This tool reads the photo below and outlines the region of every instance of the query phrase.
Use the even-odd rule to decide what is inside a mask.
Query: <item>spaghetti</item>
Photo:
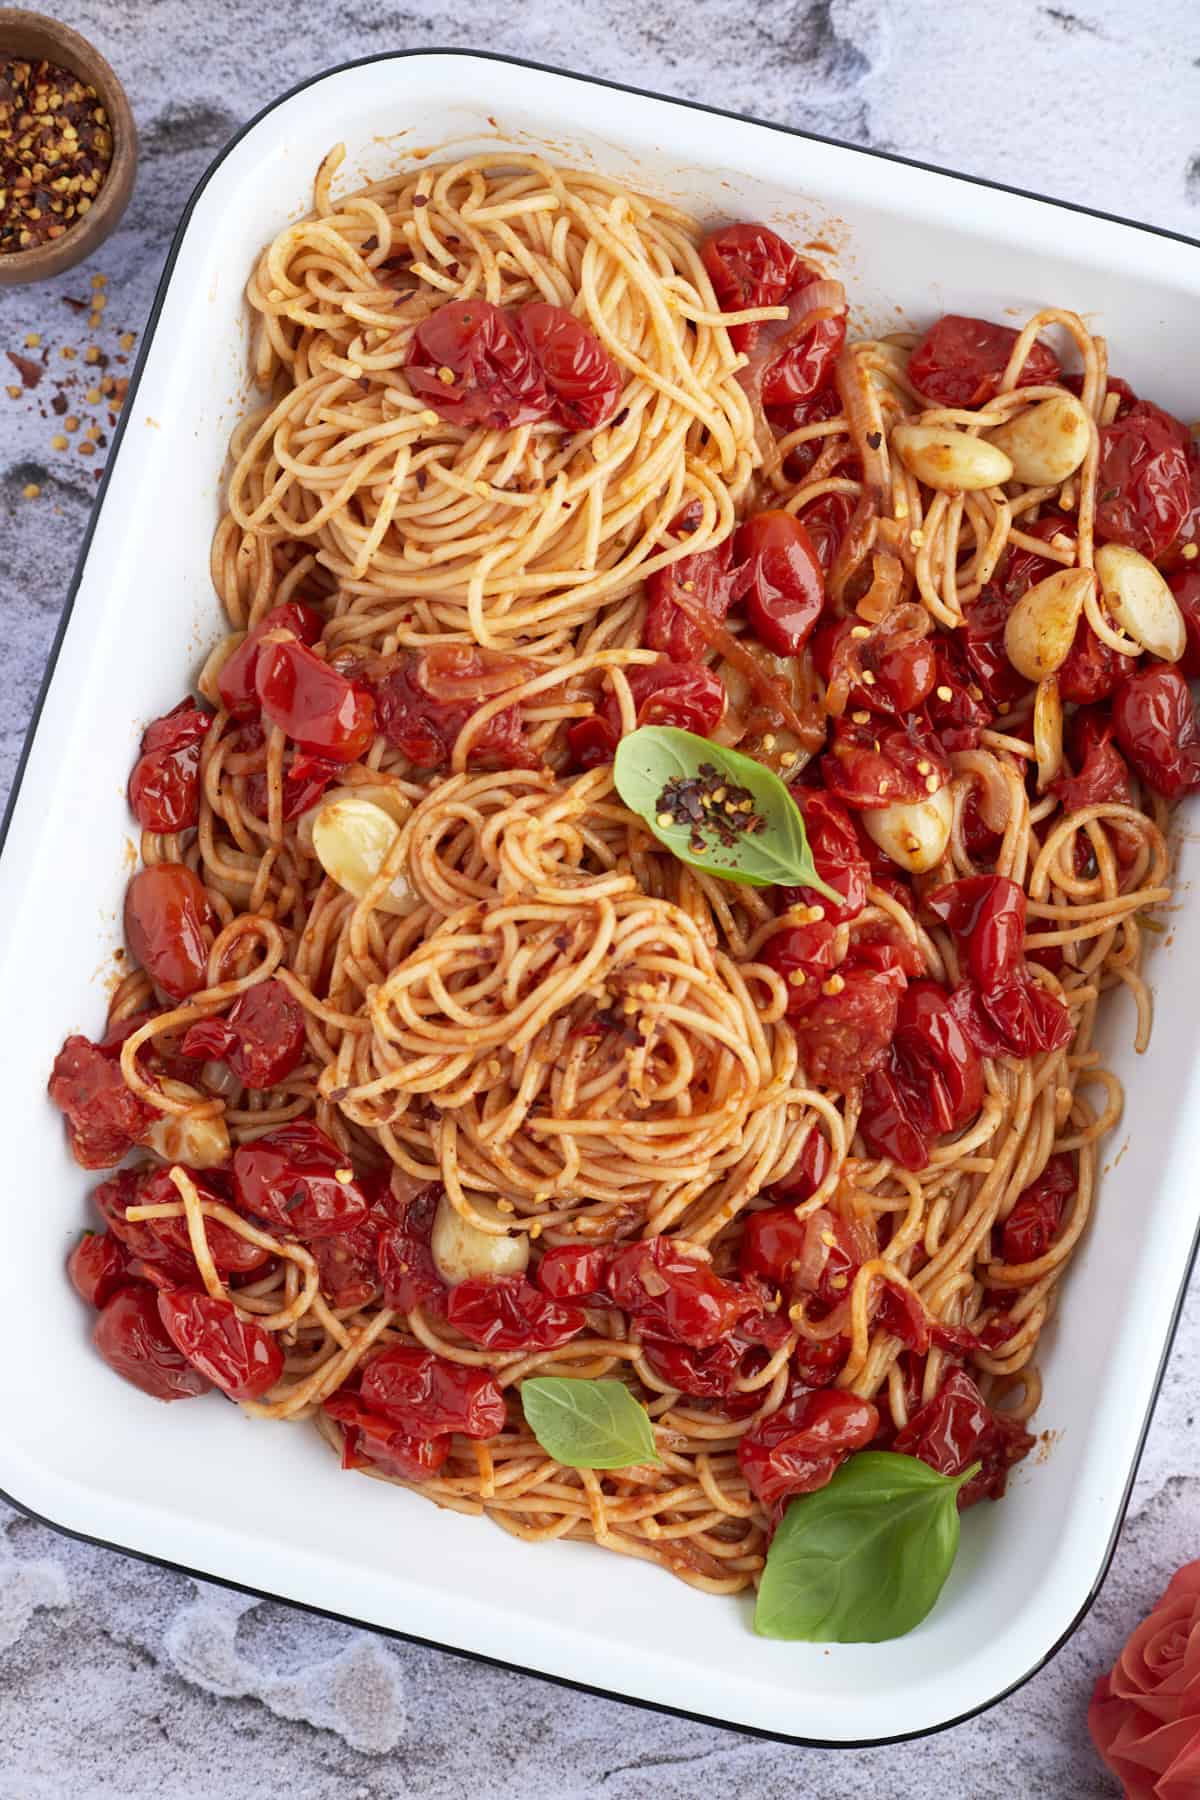
[[[590,1539],[724,1594],[755,1584],[780,1510],[868,1440],[956,1472],[980,1463],[965,1500],[1000,1495],[1040,1396],[1036,1347],[1095,1201],[1098,1145],[1120,1116],[1121,1091],[1092,1044],[1102,994],[1129,989],[1143,1051],[1151,1020],[1140,956],[1168,890],[1168,805],[1200,782],[1197,734],[1179,663],[1192,641],[1199,456],[1179,423],[1108,378],[1105,346],[1074,314],[1047,309],[1019,331],[949,317],[918,339],[846,342],[845,295],[763,225],[703,234],[673,208],[531,156],[476,156],[333,195],[339,150],[318,174],[315,210],[265,250],[248,286],[262,408],[239,424],[212,571],[231,626],[189,701],[148,730],[130,793],[144,836],[125,921],[138,966],[118,986],[103,1042],[68,1039],[50,1084],[84,1166],[111,1168],[137,1143],[158,1159],[111,1176],[96,1193],[108,1230],[74,1253],[75,1284],[101,1308],[96,1343],[119,1371],[167,1399],[213,1382],[259,1416],[313,1422],[346,1463],[531,1539]],[[611,754],[623,735],[670,724],[749,753],[792,783],[824,890],[740,887],[672,857],[614,789]],[[660,1464],[601,1471],[556,1463],[524,1422],[521,1382],[548,1374],[625,1382],[652,1418]],[[379,1403],[382,1369],[420,1371],[423,1399]]]

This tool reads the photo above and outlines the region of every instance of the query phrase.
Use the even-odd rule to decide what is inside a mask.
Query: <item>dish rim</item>
[[[252,115],[216,153],[195,185],[181,213],[154,294],[102,480],[95,495],[0,822],[0,856],[4,849],[47,697],[73,613],[95,533],[185,237],[200,198],[219,168],[264,119],[301,93],[331,77],[380,63],[448,57],[500,64],[759,127],[790,138],[815,143],[1036,202],[1200,249],[1199,237],[892,152],[610,79],[496,52],[459,47],[430,47],[376,52],[325,67],[287,88]],[[887,1736],[850,1739],[825,1739],[752,1726],[615,1690],[346,1614],[201,1569],[56,1522],[0,1486],[0,1499],[27,1517],[72,1540],[128,1556],[146,1564],[390,1638],[645,1710],[772,1742],[802,1747],[853,1751],[919,1741],[975,1719],[1020,1689],[1058,1655],[1089,1613],[1106,1580],[1125,1520],[1200,1247],[1199,1222],[1185,1261],[1137,1442],[1102,1559],[1085,1599],[1061,1634],[1030,1668],[987,1699],[946,1720]]]

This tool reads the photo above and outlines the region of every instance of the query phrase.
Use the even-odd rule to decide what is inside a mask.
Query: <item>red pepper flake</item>
[[[108,115],[95,89],[66,68],[44,60],[9,56],[0,56],[0,240],[0,253],[20,252],[56,240],[90,210],[108,174],[114,147]]]
[[[9,360],[20,375],[23,387],[28,390],[35,389],[38,385],[44,372],[43,366],[33,359],[9,350],[5,352]]]

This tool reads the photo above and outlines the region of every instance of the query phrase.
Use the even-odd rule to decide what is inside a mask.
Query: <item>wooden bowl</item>
[[[63,66],[94,87],[107,112],[113,136],[113,153],[109,170],[91,209],[57,240],[25,250],[0,254],[0,286],[30,283],[47,279],[85,260],[113,232],[124,213],[133,188],[137,161],[137,133],[126,94],[108,62],[85,38],[67,26],[34,11],[0,6],[0,54],[47,60]]]

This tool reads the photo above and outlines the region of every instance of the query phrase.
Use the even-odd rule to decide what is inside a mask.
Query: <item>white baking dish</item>
[[[166,274],[10,819],[0,872],[3,1110],[9,1220],[0,1272],[0,1485],[20,1505],[71,1531],[269,1594],[630,1698],[761,1731],[837,1744],[929,1731],[987,1704],[1029,1675],[1072,1628],[1100,1582],[1118,1528],[1195,1246],[1200,1113],[1195,1071],[1200,1015],[1193,996],[1198,944],[1183,919],[1151,969],[1159,1008],[1151,1055],[1135,1059],[1122,1005],[1109,1025],[1129,1104],[1092,1232],[1071,1269],[1060,1319],[1047,1335],[1046,1394],[1038,1422],[1051,1447],[1018,1472],[1007,1500],[968,1515],[958,1565],[934,1616],[905,1641],[853,1648],[787,1645],[753,1636],[748,1601],[704,1598],[655,1569],[580,1545],[529,1546],[402,1492],[344,1475],[312,1432],[250,1423],[232,1405],[156,1406],[116,1380],[89,1349],[85,1313],[63,1277],[63,1257],[84,1220],[88,1180],[66,1157],[61,1121],[43,1095],[48,1069],[65,1030],[99,1028],[129,853],[124,786],[142,723],[178,700],[219,626],[207,568],[227,436],[245,397],[242,285],[260,244],[306,206],[316,162],[342,138],[356,179],[430,146],[529,145],[667,194],[704,215],[764,217],[795,239],[831,243],[862,322],[884,329],[953,309],[1004,317],[1046,302],[1082,310],[1111,338],[1118,372],[1184,417],[1200,416],[1200,361],[1189,354],[1200,298],[1200,246],[1027,197],[676,103],[488,58],[437,53],[374,59],[324,76],[269,108],[218,160],[189,209]],[[1197,851],[1182,848],[1184,898]]]

